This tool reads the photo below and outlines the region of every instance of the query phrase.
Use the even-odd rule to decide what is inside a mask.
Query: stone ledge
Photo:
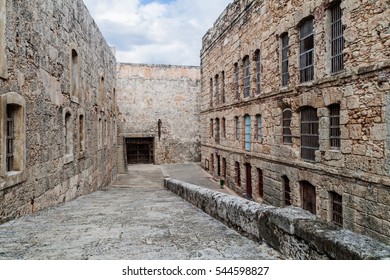
[[[278,208],[273,206],[259,204],[242,198],[222,193],[169,178],[164,178],[164,187],[191,203],[210,215],[253,239],[266,242],[284,254],[287,258],[298,259],[352,259],[356,260],[363,259],[390,259],[390,247],[364,236],[356,234],[347,230],[340,229],[329,223],[317,220],[315,216],[297,207]]]

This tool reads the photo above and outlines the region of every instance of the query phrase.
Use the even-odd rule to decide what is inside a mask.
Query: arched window
[[[241,127],[239,117],[236,116],[235,119],[235,136],[236,140],[240,140],[241,132]]]
[[[340,125],[340,105],[338,104],[334,104],[329,106],[330,130],[330,145],[332,149],[340,149],[341,142],[340,139],[341,134]]]
[[[256,86],[257,94],[260,94],[261,92],[261,63],[260,50],[256,50],[255,52],[255,56],[256,72]]]
[[[285,33],[281,35],[281,70],[282,82],[282,86],[288,86],[289,82],[289,73],[288,69],[289,65],[288,51],[289,47],[289,38],[288,33]]]
[[[65,136],[64,134],[65,140],[65,154],[68,155],[72,155],[73,153],[73,128],[71,114],[68,110],[65,114]]]
[[[79,78],[80,72],[79,59],[77,51],[74,49],[72,49],[71,52],[71,95],[74,99],[72,100],[79,102]]]
[[[291,124],[292,118],[292,111],[289,109],[285,109],[283,112],[283,143],[286,144],[291,144],[292,142]]]
[[[310,81],[314,79],[314,22],[313,18],[309,18],[303,22],[300,26],[300,82],[302,83]]]
[[[256,117],[256,129],[257,135],[256,137],[258,142],[261,142],[262,138],[262,116],[259,114],[257,114]]]
[[[315,161],[315,152],[319,147],[319,120],[317,114],[317,109],[310,107],[306,107],[301,110],[301,157],[308,161]]]
[[[243,75],[244,93],[244,97],[249,97],[250,95],[250,85],[251,81],[250,72],[250,61],[249,56],[245,56],[243,60]]]
[[[245,150],[247,151],[251,151],[251,117],[249,115],[245,115],[244,119],[245,125]]]

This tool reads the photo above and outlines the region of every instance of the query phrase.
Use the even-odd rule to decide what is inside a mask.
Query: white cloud
[[[201,47],[201,39],[231,0],[208,0],[142,1],[148,4],[141,4],[141,0],[83,0],[88,8],[109,44],[116,47],[118,62],[145,63],[187,65],[199,65],[199,55]]]

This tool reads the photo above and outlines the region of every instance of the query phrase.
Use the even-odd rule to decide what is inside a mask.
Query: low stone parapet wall
[[[257,241],[264,241],[282,253],[288,258],[295,259],[341,259],[345,260],[374,259],[390,259],[390,247],[365,236],[356,234],[350,231],[339,228],[330,223],[317,220],[315,216],[300,208],[294,207],[279,208],[272,206],[259,204],[242,198],[222,193],[173,179],[166,178],[163,185],[168,189],[228,226]]]

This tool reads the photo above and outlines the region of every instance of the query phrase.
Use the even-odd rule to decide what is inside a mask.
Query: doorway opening
[[[126,147],[127,163],[130,164],[153,164],[154,162],[154,138],[126,138]]]

